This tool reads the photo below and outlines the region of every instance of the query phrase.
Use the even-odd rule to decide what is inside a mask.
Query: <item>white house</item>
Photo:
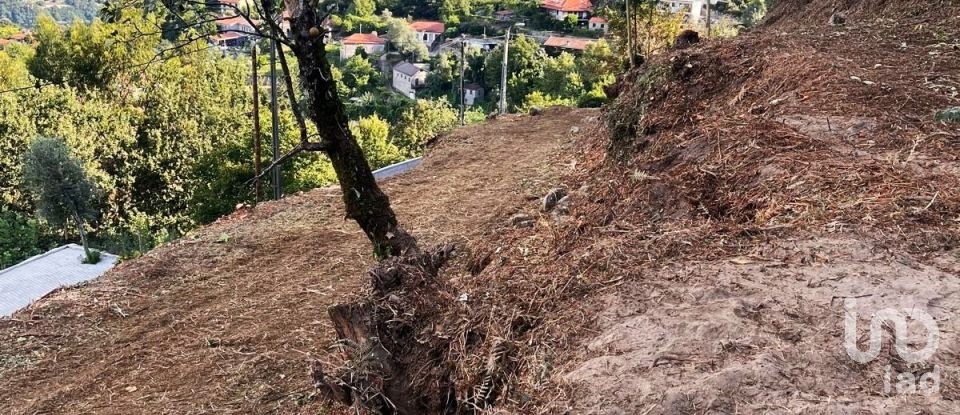
[[[362,49],[368,54],[375,54],[384,52],[386,41],[378,36],[377,32],[367,33],[368,34],[360,33],[352,34],[342,39],[340,49],[340,60],[346,60],[356,55],[358,49]]]
[[[415,31],[419,40],[424,43],[427,48],[431,49],[434,42],[445,32],[445,27],[442,22],[434,21],[415,21],[410,23],[410,27]]]
[[[412,99],[416,99],[416,90],[425,84],[427,75],[429,70],[429,65],[425,64],[413,64],[406,62],[401,62],[393,67],[393,76],[392,85],[396,90],[405,96]]]
[[[495,20],[504,22],[513,21],[514,19],[514,12],[511,10],[505,9],[494,12],[494,16]]]
[[[558,20],[565,20],[569,14],[575,14],[581,22],[587,21],[593,8],[591,0],[543,0],[541,6],[549,15]]]
[[[484,88],[477,84],[468,84],[464,86],[464,102],[466,106],[473,106],[484,98]]]
[[[245,46],[248,42],[250,37],[256,34],[256,29],[246,18],[239,16],[224,16],[216,19],[216,23],[218,30],[218,34],[211,37],[211,42],[219,46],[226,47],[236,47]],[[254,19],[253,24],[260,24]]]
[[[689,22],[696,23],[700,21],[701,17],[705,15],[706,11],[706,0],[668,0],[660,4],[666,7],[673,13],[685,13]]]
[[[488,52],[492,50],[502,43],[502,40],[491,38],[466,38],[465,41],[467,48],[477,48],[484,52]]]
[[[596,16],[592,16],[589,20],[588,26],[590,30],[597,31],[601,31],[605,33],[609,30],[609,24],[606,18]]]

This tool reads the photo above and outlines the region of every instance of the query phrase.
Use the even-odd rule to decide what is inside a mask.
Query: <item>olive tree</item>
[[[52,225],[63,226],[72,221],[76,226],[82,242],[87,262],[96,262],[96,255],[90,251],[85,230],[86,221],[96,218],[96,211],[93,206],[96,188],[87,175],[80,161],[72,155],[70,149],[63,140],[54,138],[39,138],[32,142],[24,156],[23,171],[25,184],[35,196],[39,215]]]

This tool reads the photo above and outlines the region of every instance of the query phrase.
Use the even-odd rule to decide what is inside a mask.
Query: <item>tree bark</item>
[[[350,131],[344,107],[339,97],[326,54],[322,24],[323,15],[313,7],[299,7],[303,2],[287,1],[286,6],[291,15],[293,51],[298,60],[301,89],[304,96],[300,106],[308,119],[315,124],[320,136],[325,142],[324,151],[330,159],[339,181],[347,216],[357,222],[373,245],[375,255],[379,258],[398,256],[417,251],[416,240],[400,227],[386,195],[378,186],[362,150]]]
[[[81,240],[85,255],[85,261],[90,259],[91,255],[85,231],[84,227],[84,223],[79,214],[75,209],[74,214],[74,218],[77,225],[78,230]]]

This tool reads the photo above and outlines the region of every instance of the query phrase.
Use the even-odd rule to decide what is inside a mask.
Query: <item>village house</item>
[[[686,17],[688,22],[693,23],[698,23],[703,15],[706,13],[706,0],[670,0],[660,3],[662,6],[668,8],[671,13],[683,13]]]
[[[32,32],[26,30],[22,30],[19,32],[14,34],[0,40],[0,48],[8,45],[12,43],[30,43],[32,40]]]
[[[544,48],[554,48],[554,50],[564,50],[577,52],[581,52],[585,50],[587,46],[595,42],[595,39],[572,37],[551,36],[543,43]]]
[[[499,10],[494,13],[494,17],[496,21],[506,22],[514,20],[514,12],[511,10],[505,9],[503,10]]]
[[[206,3],[207,7],[209,7],[211,12],[222,14],[234,14],[239,6],[239,0],[215,0],[215,1]]]
[[[436,40],[441,37],[445,30],[445,26],[442,22],[434,21],[415,21],[410,23],[410,27],[415,31],[418,38],[428,49],[431,49]]]
[[[503,42],[499,39],[489,38],[468,38],[464,40],[468,49],[475,48],[479,49],[483,52],[490,52]]]
[[[594,31],[601,31],[605,33],[609,30],[609,23],[604,17],[594,16],[589,19],[588,28]]]
[[[250,37],[256,33],[255,27],[246,19],[240,16],[225,16],[217,19],[216,24],[218,29],[218,33],[210,38],[211,43],[223,47],[241,47],[247,45]]]
[[[467,106],[472,106],[477,104],[484,99],[484,88],[477,84],[472,83],[464,85],[464,104]]]
[[[366,33],[358,33],[347,36],[341,40],[340,53],[340,60],[346,60],[356,55],[358,49],[363,49],[368,55],[382,53],[385,49],[386,41],[378,36],[377,32]]]
[[[557,20],[565,20],[567,16],[572,14],[577,16],[579,21],[586,22],[589,17],[593,7],[590,0],[543,0],[541,6],[549,15]]]
[[[406,62],[401,62],[393,67],[393,80],[392,85],[396,90],[405,96],[412,99],[416,99],[416,90],[425,84],[427,75],[429,70],[429,65],[425,64],[413,64]]]

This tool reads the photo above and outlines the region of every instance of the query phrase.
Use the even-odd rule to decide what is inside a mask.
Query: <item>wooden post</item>
[[[626,16],[625,23],[625,27],[627,39],[627,45],[629,61],[630,67],[633,68],[636,64],[635,59],[635,55],[632,37],[633,26],[631,17],[630,8],[630,4],[631,0],[625,0],[626,8],[625,14]]]
[[[711,36],[711,23],[712,25],[711,19],[711,15],[710,0],[705,0],[706,14],[706,27],[707,37],[710,38]]]
[[[252,67],[252,80],[253,102],[252,116],[253,120],[254,171],[256,179],[255,178],[254,189],[255,194],[254,205],[259,203],[262,193],[262,185],[260,177],[261,173],[261,144],[259,114],[259,84],[257,54],[257,46],[254,41],[251,51]]]
[[[465,51],[465,40],[463,36],[461,36],[461,48],[460,71],[460,109],[459,113],[460,123],[461,126],[465,125],[465,84],[464,80],[465,74],[465,62],[466,58]]]

